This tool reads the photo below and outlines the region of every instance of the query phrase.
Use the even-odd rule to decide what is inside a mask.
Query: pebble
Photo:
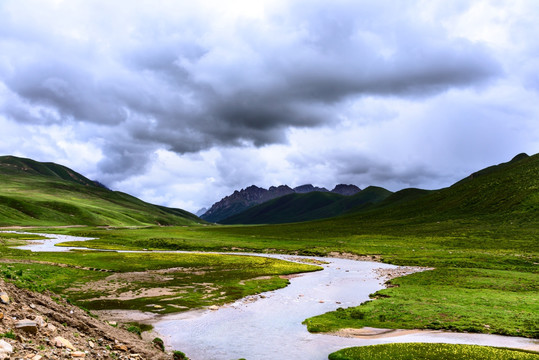
[[[9,296],[4,292],[0,292],[0,302],[4,304],[9,304],[10,302]]]
[[[80,351],[75,351],[71,353],[71,356],[75,358],[83,358],[87,355],[84,352]]]
[[[1,321],[4,317],[4,315],[1,311],[0,313],[0,319]]]
[[[39,327],[45,327],[47,325],[45,321],[42,316],[36,315],[38,316],[35,316],[34,320]]]
[[[209,310],[213,310],[214,311],[219,309],[219,307],[215,305],[211,305],[213,306],[209,306]]]

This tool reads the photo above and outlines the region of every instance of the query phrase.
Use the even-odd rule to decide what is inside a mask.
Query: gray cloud
[[[286,142],[286,132],[291,127],[315,127],[337,121],[339,103],[349,98],[365,96],[430,96],[456,87],[477,86],[500,75],[500,67],[486,49],[467,40],[450,38],[441,27],[401,14],[416,9],[415,5],[408,6],[387,2],[330,2],[292,3],[287,12],[266,20],[265,25],[255,22],[237,22],[231,33],[220,35],[200,15],[187,23],[176,24],[163,13],[161,30],[144,24],[145,18],[134,18],[131,24],[136,30],[132,35],[119,28],[121,35],[110,38],[111,43],[104,47],[88,32],[88,41],[82,42],[37,31],[31,24],[8,22],[0,26],[0,31],[10,34],[9,51],[4,53],[12,71],[0,74],[0,79],[21,102],[17,105],[3,105],[4,115],[17,121],[45,123],[91,122],[124,129],[133,142],[140,141],[180,153],[195,152],[217,146],[265,145]],[[122,147],[112,138],[107,140],[107,157],[122,159],[133,151],[128,140]],[[137,162],[125,161],[134,170],[141,170]],[[104,18],[92,25],[100,26],[111,14],[104,13]],[[32,55],[29,61],[17,61],[19,56]],[[113,171],[114,166],[102,166],[103,172]],[[36,109],[30,116],[24,107]],[[6,41],[0,46],[8,48]]]

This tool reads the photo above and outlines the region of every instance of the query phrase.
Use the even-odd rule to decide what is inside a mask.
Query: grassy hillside
[[[51,163],[41,163],[28,159],[19,158],[11,156],[0,157],[0,226],[21,225],[69,225],[74,224],[97,225],[148,225],[152,224],[173,225],[191,224],[200,221],[197,217],[185,211],[158,206],[147,203],[125,193],[108,190],[103,186],[63,166]]]
[[[347,196],[326,192],[314,192],[303,194],[296,193],[280,197],[248,209],[238,214],[219,222],[223,224],[272,224],[287,223],[307,221],[338,216],[352,210],[364,209],[385,199],[392,193],[384,188],[371,186],[352,196]]]

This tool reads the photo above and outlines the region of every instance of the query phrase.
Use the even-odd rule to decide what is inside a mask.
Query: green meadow
[[[539,358],[539,353],[508,349],[469,345],[447,344],[405,343],[403,344],[388,344],[360,347],[349,348],[338,351],[329,355],[329,360],[438,360],[442,359],[447,360],[497,360],[501,359],[514,360],[534,360]]]
[[[105,309],[122,309],[152,311],[159,313],[177,312],[205,306],[228,303],[247,296],[284,287],[288,284],[288,280],[281,276],[302,272],[315,271],[321,269],[316,266],[260,257],[233,255],[228,256],[211,254],[129,253],[86,251],[50,253],[32,253],[28,251],[13,249],[6,246],[18,244],[25,236],[0,233],[0,275],[19,286],[38,291],[49,290],[62,295],[84,308],[96,310]]]

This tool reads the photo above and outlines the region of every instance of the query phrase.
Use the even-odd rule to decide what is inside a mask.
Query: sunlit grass
[[[388,344],[348,348],[336,352],[329,355],[329,360],[503,360],[534,360],[539,359],[539,354],[534,352],[529,352],[517,350],[471,345],[427,343],[400,343],[398,344]]]

